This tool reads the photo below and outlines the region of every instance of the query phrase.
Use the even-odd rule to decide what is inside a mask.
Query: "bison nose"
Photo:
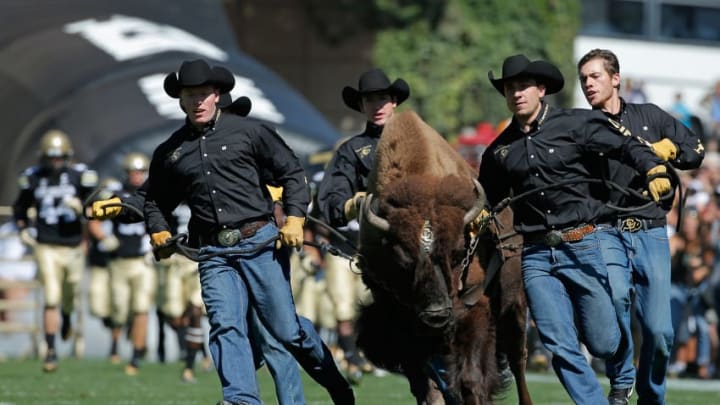
[[[450,322],[452,313],[451,307],[438,304],[433,304],[423,309],[419,314],[420,320],[427,326],[431,328],[438,329],[445,327]]]

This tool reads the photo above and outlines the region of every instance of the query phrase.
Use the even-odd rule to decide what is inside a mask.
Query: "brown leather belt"
[[[226,228],[214,233],[206,234],[201,234],[198,239],[200,246],[213,245],[219,245],[225,247],[235,246],[240,241],[253,236],[259,229],[268,224],[269,220],[262,219],[248,222],[237,228]]]
[[[596,227],[594,224],[587,224],[585,225],[563,231],[551,230],[553,231],[533,233],[525,235],[525,240],[531,243],[541,243],[554,248],[564,242],[577,242],[583,239],[587,235],[594,231]]]

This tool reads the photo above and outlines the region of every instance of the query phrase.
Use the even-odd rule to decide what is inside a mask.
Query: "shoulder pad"
[[[99,181],[97,172],[93,170],[85,170],[81,175],[80,180],[80,184],[84,187],[88,188],[92,188],[97,187]]]
[[[18,178],[18,185],[20,189],[24,190],[29,188],[30,186],[30,180],[28,175],[24,173]]]

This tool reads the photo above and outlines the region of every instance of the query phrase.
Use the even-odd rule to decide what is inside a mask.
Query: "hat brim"
[[[557,67],[550,63],[543,61],[533,61],[523,70],[507,77],[495,78],[492,71],[488,71],[488,77],[491,83],[501,95],[505,96],[504,85],[505,81],[521,77],[529,77],[533,78],[539,83],[544,85],[546,89],[545,94],[548,95],[561,91],[564,86],[564,79],[562,74]]]
[[[220,97],[220,101],[217,103],[218,107],[231,113],[244,117],[248,115],[251,110],[252,104],[250,99],[246,96],[242,96],[233,102],[229,93],[223,93]]]
[[[187,87],[194,87],[206,85],[211,85],[217,88],[221,94],[224,93],[228,93],[234,86],[235,82],[234,77],[230,71],[222,67],[217,66],[212,68],[212,72],[211,76],[202,81],[189,83],[181,83],[176,72],[172,72],[165,77],[163,85],[166,94],[173,98],[179,98],[182,88]]]
[[[361,107],[362,96],[368,94],[383,92],[387,92],[395,97],[397,105],[399,105],[409,98],[410,92],[409,85],[403,79],[397,78],[390,86],[386,88],[369,89],[362,92],[349,86],[344,87],[342,91],[342,97],[345,104],[350,108],[359,112],[362,112]]]

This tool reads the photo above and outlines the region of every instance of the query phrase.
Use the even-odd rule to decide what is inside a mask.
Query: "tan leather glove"
[[[116,197],[105,200],[101,200],[97,201],[92,204],[92,214],[94,219],[103,220],[109,219],[113,219],[121,213],[122,207],[120,206],[116,206],[106,207],[106,205],[117,204],[122,202],[120,198]]]
[[[155,256],[158,260],[163,259],[170,257],[173,253],[173,249],[157,249],[166,243],[172,236],[170,232],[166,231],[160,231],[150,235],[151,240],[151,244],[154,250]]]
[[[471,237],[475,237],[485,232],[486,229],[489,222],[487,219],[490,215],[490,211],[483,209],[474,220],[469,223],[468,227]]]
[[[357,218],[360,207],[366,196],[366,192],[357,192],[354,196],[346,201],[344,205],[344,210],[345,218],[349,221]]]
[[[301,248],[303,243],[304,236],[303,227],[305,219],[304,217],[288,216],[284,226],[280,230],[280,241],[285,245],[290,247]]]
[[[283,189],[283,187],[277,187],[269,185],[265,185],[268,190],[274,202],[282,201]]]
[[[669,179],[665,177],[658,177],[648,182],[648,189],[654,201],[659,201],[660,197],[670,192],[671,190],[671,184]],[[653,175],[665,173],[667,172],[666,167],[662,165],[658,165],[653,168],[647,172],[647,176],[649,177]]]
[[[665,161],[675,160],[677,157],[677,152],[678,150],[675,144],[668,138],[665,138],[657,142],[650,144],[655,154],[661,159]]]

